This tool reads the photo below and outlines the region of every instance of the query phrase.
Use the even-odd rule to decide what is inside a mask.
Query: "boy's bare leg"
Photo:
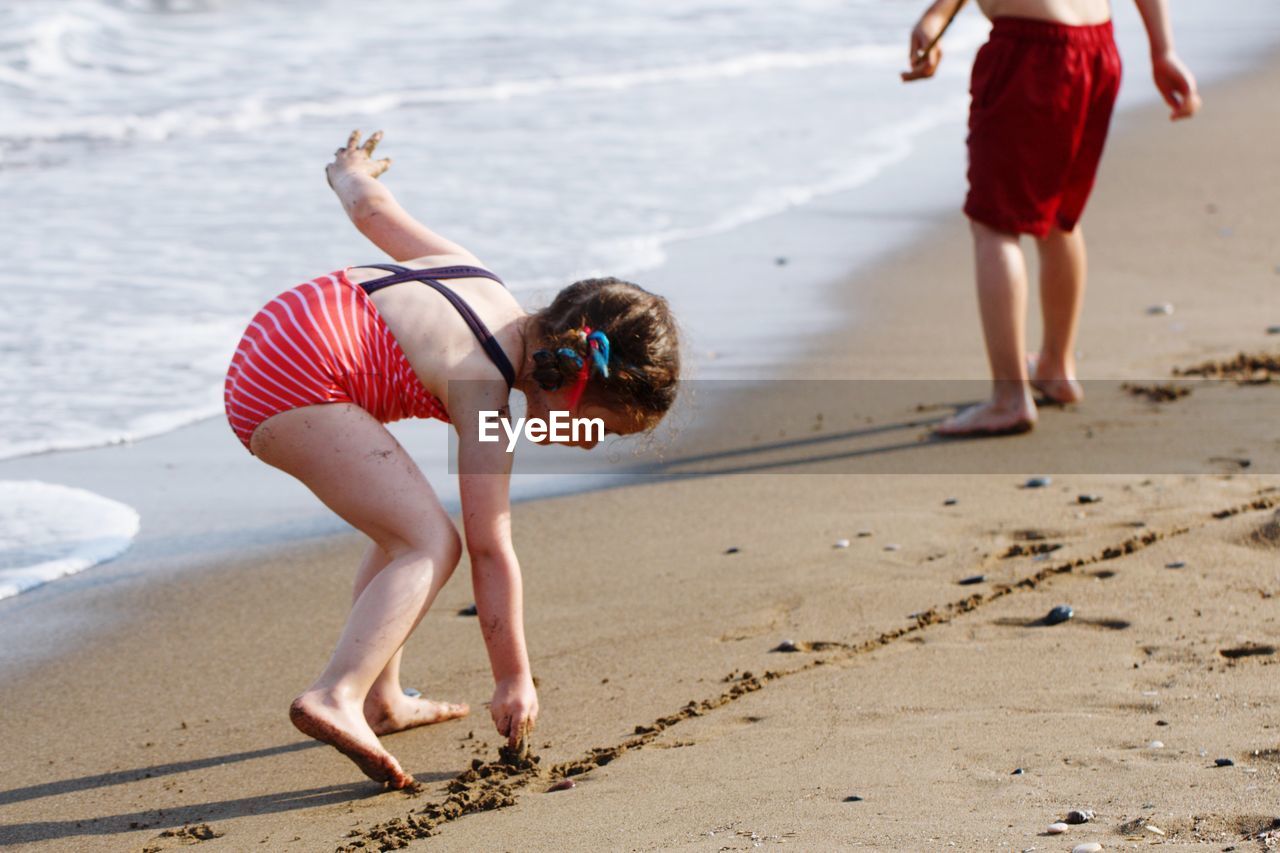
[[[1026,266],[1017,235],[996,230],[975,221],[970,221],[974,239],[977,289],[988,357],[993,377],[992,398],[987,402],[970,408],[943,422],[937,429],[938,434],[953,436],[1005,434],[1023,432],[1033,427],[1036,421],[1036,409],[1028,388],[1025,358],[1025,318],[1027,295]]]
[[[400,664],[403,653],[403,646],[391,658],[370,689],[364,703],[364,716],[373,731],[380,735],[466,716],[469,712],[468,705],[434,701],[421,697],[409,697],[404,694],[400,678]],[[377,544],[371,544],[357,573],[353,593],[353,606],[367,585],[392,560]]]
[[[1040,354],[1031,361],[1031,384],[1050,400],[1060,403],[1077,402],[1083,398],[1083,390],[1077,381],[1074,356],[1076,337],[1086,284],[1087,261],[1084,237],[1079,227],[1067,233],[1056,227],[1046,237],[1037,241],[1040,260],[1040,287],[1043,322],[1043,340]]]
[[[337,748],[371,778],[401,789],[414,781],[382,746],[364,715],[364,700],[452,573],[461,554],[461,540],[429,483],[395,438],[367,412],[351,404],[327,404],[294,409],[269,418],[253,435],[250,448],[260,459],[300,479],[334,512],[370,537],[391,560],[368,579],[353,606],[333,656],[317,680],[292,703],[289,717],[300,731]]]

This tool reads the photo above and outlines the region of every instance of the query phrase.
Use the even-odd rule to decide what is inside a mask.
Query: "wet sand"
[[[858,436],[871,452],[841,459],[830,442],[776,442],[840,431],[837,415],[795,410],[785,393],[757,395],[726,417],[759,442],[686,478],[521,505],[513,522],[526,580],[528,637],[543,709],[530,764],[503,763],[483,704],[492,689],[476,619],[457,614],[472,600],[464,564],[406,649],[405,680],[433,697],[472,703],[472,718],[385,739],[421,788],[384,794],[335,751],[306,742],[288,723],[287,704],[324,662],[342,622],[360,542],[344,535],[278,549],[257,547],[208,569],[157,570],[47,600],[94,618],[93,641],[6,680],[0,717],[0,843],[18,849],[398,849],[745,849],[782,843],[803,849],[1067,850],[1089,840],[1111,849],[1164,841],[1186,850],[1266,849],[1256,837],[1280,817],[1280,725],[1275,646],[1280,646],[1280,501],[1273,383],[1221,386],[1161,405],[1123,394],[1045,413],[1036,433],[999,442],[921,443],[938,399],[883,400],[868,427],[909,426]],[[1211,89],[1197,122],[1171,129],[1158,110],[1137,111],[1120,121],[1087,220],[1093,272],[1080,345],[1087,379],[1171,382],[1173,368],[1280,350],[1265,328],[1280,322],[1274,111],[1258,110],[1280,84],[1279,66]],[[958,216],[916,247],[840,286],[835,297],[858,307],[851,333],[818,338],[792,369],[807,379],[980,379],[985,368],[971,286],[967,232]],[[1159,447],[1158,424],[1196,406],[1228,406],[1245,425],[1225,447],[1195,447],[1210,474],[1115,473],[1075,465],[1082,433],[1130,430]],[[1095,810],[1095,819],[1056,838],[1040,834],[1072,808]],[[1023,488],[1032,464],[1055,474],[1046,488]],[[760,224],[781,232],[805,227],[799,212]],[[1052,627],[1038,621],[1060,603],[1076,616]],[[854,457],[865,475],[822,474]],[[1147,315],[1150,304],[1173,303],[1173,315]],[[34,597],[20,617],[46,617]],[[1209,457],[1262,460],[1249,468]]]

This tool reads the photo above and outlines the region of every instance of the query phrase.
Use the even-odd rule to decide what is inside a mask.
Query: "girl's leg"
[[[433,701],[425,698],[412,698],[404,695],[399,673],[403,647],[395,653],[374,682],[364,702],[364,716],[375,734],[382,735],[410,728],[444,721],[464,716],[470,711],[467,705]],[[357,573],[353,593],[353,606],[369,582],[392,560],[378,545],[374,544],[369,547]]]
[[[413,780],[381,745],[362,712],[370,690],[409,636],[455,567],[462,551],[459,536],[421,471],[389,432],[362,408],[348,404],[329,404],[286,411],[264,422],[252,436],[252,450],[260,459],[298,478],[337,514],[370,537],[390,560],[371,575],[354,603],[334,654],[316,682],[295,700],[290,710],[293,723],[304,733],[335,746],[372,778],[400,789]]]

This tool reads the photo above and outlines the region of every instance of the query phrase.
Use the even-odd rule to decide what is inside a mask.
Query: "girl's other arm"
[[[346,147],[336,150],[334,161],[326,167],[326,177],[350,219],[360,232],[394,260],[403,261],[426,256],[455,255],[460,262],[479,264],[474,255],[458,244],[443,237],[416,220],[400,206],[390,191],[376,179],[390,167],[391,159],[371,160],[371,154],[382,137],[382,131],[376,132],[361,146],[357,130],[352,132]]]
[[[505,388],[495,392],[489,404],[460,400],[464,395],[456,382],[450,394],[450,415],[459,436],[458,471],[466,542],[470,558],[476,605],[496,687],[489,709],[496,728],[514,747],[537,720],[538,702],[530,668],[524,634],[521,572],[511,539],[509,486],[512,457],[506,450],[506,434],[497,428],[498,442],[486,443],[478,441],[479,414],[482,410],[507,412]]]
[[[942,56],[941,48],[939,42],[941,35],[949,25],[964,4],[965,0],[935,0],[921,17],[910,36],[909,59],[911,70],[901,73],[901,77],[904,82],[930,78],[936,71]]]
[[[1172,109],[1171,120],[1177,120],[1191,117],[1200,109],[1201,102],[1194,77],[1177,55],[1174,48],[1172,28],[1166,0],[1135,0],[1148,35],[1154,82],[1164,99]]]

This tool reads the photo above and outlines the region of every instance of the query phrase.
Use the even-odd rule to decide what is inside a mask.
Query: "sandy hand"
[[[536,691],[529,675],[501,681],[497,684],[490,706],[490,713],[498,733],[508,738],[508,746],[515,749],[524,741],[535,726],[538,713],[538,701]]]
[[[344,175],[357,175],[376,178],[388,170],[392,161],[388,158],[373,161],[372,156],[374,150],[383,137],[382,131],[378,131],[371,135],[366,142],[360,145],[360,132],[357,128],[351,134],[345,147],[339,148],[335,151],[334,161],[326,166],[326,177],[331,188],[338,189],[336,182]]]

